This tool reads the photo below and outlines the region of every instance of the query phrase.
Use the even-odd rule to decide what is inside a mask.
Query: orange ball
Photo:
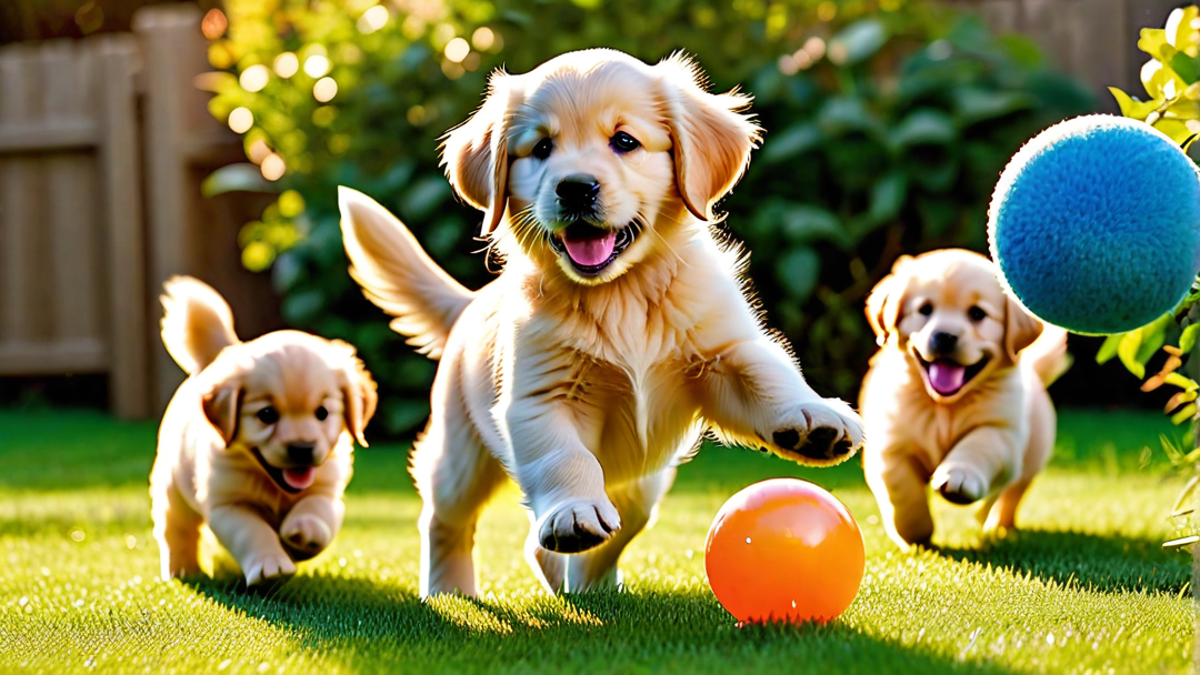
[[[736,618],[743,623],[829,621],[840,615],[856,597],[863,575],[865,563],[864,543],[857,523],[844,504],[826,490],[811,483],[795,479],[781,478],[762,481],[740,491],[723,504],[707,535],[705,565],[709,582],[719,602]]]

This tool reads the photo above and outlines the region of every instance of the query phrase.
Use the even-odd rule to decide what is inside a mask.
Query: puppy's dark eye
[[[620,153],[625,153],[633,151],[641,146],[640,142],[629,134],[623,131],[618,131],[610,140],[610,144],[613,149]]]
[[[266,425],[271,425],[277,422],[279,418],[279,414],[277,410],[269,406],[257,411],[256,416],[259,421]]]
[[[321,406],[316,409],[315,414],[316,418],[320,421],[326,420],[328,416],[328,410],[323,406]]]
[[[973,306],[968,309],[968,318],[973,322],[979,322],[987,318],[987,313],[981,308],[977,306]]]
[[[931,303],[925,302],[918,310],[919,313],[924,316],[928,316],[932,314],[934,308]]]
[[[553,141],[549,138],[543,138],[535,145],[532,151],[532,156],[538,159],[543,160],[549,157],[553,148]]]

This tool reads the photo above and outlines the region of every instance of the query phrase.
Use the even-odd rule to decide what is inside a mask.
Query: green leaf
[[[1169,64],[1171,68],[1183,81],[1189,85],[1197,81],[1198,77],[1197,66],[1196,60],[1182,52],[1178,52],[1170,59]]]
[[[820,270],[820,258],[816,251],[808,247],[792,248],[777,260],[775,272],[777,280],[791,298],[802,303],[810,297],[818,282]]]
[[[1141,345],[1142,339],[1142,334],[1140,329],[1125,333],[1118,346],[1117,353],[1120,360],[1126,368],[1139,379],[1145,378],[1145,366],[1137,360],[1137,354]]]
[[[817,123],[822,134],[833,137],[840,136],[852,131],[863,131],[869,133],[878,132],[882,126],[879,121],[868,109],[865,103],[861,98],[850,96],[832,96],[821,107],[817,114]]]
[[[1179,342],[1179,350],[1185,354],[1190,353],[1194,347],[1198,336],[1200,336],[1200,323],[1191,323],[1182,332]]]
[[[888,32],[883,22],[873,18],[866,18],[850,24],[829,41],[827,52],[830,60],[838,65],[847,66],[859,63],[871,57],[885,45],[888,39]]]
[[[838,217],[830,211],[819,206],[804,204],[789,206],[781,215],[782,234],[790,242],[796,244],[806,244],[826,240],[833,241],[844,248],[849,244],[846,231]]]
[[[1112,334],[1107,337],[1095,356],[1097,364],[1103,364],[1107,362],[1117,355],[1118,347],[1125,334]]]
[[[758,162],[772,164],[788,160],[803,154],[818,146],[823,139],[820,129],[811,121],[790,126],[777,134],[769,135]]]
[[[261,171],[257,165],[250,163],[236,163],[224,166],[214,171],[205,178],[201,185],[201,193],[205,198],[236,191],[263,192],[279,192],[278,183],[267,181],[262,175]]]
[[[953,119],[942,111],[930,108],[921,108],[908,115],[900,122],[889,136],[889,140],[894,147],[902,150],[915,145],[948,145],[954,142],[958,136],[957,129]]]
[[[1166,313],[1157,320],[1138,329],[1141,334],[1141,343],[1135,357],[1138,362],[1145,365],[1164,344],[1166,328],[1173,323],[1173,317],[1170,313]]]
[[[907,192],[907,182],[903,173],[896,171],[888,174],[875,183],[871,191],[868,213],[869,218],[873,221],[881,224],[894,220],[899,214],[904,205]]]
[[[993,91],[977,87],[959,89],[955,95],[955,111],[962,125],[966,126],[1003,117],[1033,107],[1037,102],[1031,95],[1025,92],[1003,91]]]

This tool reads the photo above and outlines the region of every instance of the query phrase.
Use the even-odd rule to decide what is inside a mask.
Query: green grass
[[[969,510],[936,504],[940,551],[899,554],[886,539],[857,463],[828,470],[799,470],[783,461],[740,450],[710,447],[683,469],[656,527],[633,544],[623,560],[628,592],[553,598],[538,589],[519,554],[528,523],[511,489],[490,508],[480,526],[481,599],[443,598],[424,605],[415,597],[419,548],[414,525],[419,505],[404,471],[405,447],[381,445],[360,452],[347,500],[346,526],[332,548],[284,587],[269,593],[247,593],[229,582],[165,583],[156,579],[157,549],[151,538],[146,480],[153,455],[154,425],[121,423],[87,412],[0,413],[0,672],[289,673],[647,672],[898,673],[1183,673],[1191,670],[1194,633],[1190,557],[1159,546],[1173,531],[1167,515],[1183,479],[1170,474],[1157,444],[1159,432],[1179,433],[1155,413],[1063,412],[1057,456],[1022,506],[1023,531],[989,542],[980,539]],[[712,596],[703,573],[703,543],[710,520],[726,497],[752,481],[776,475],[801,475],[833,490],[858,518],[866,538],[867,568],[860,595],[841,619],[824,626],[738,628]]]

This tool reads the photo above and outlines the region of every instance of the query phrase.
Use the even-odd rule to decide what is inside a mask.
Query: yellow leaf
[[[1162,47],[1167,44],[1166,31],[1162,29],[1143,28],[1140,32],[1140,38],[1137,44],[1139,49],[1153,57],[1157,58]]]
[[[1166,119],[1162,119],[1152,126],[1170,138],[1177,144],[1182,145],[1196,134],[1190,130],[1185,122],[1178,120]]]
[[[1117,353],[1118,357],[1128,370],[1138,378],[1141,379],[1145,377],[1145,369],[1144,365],[1137,361],[1137,354],[1141,345],[1142,339],[1142,331],[1139,329],[1127,333],[1123,336],[1118,346]]]
[[[1164,379],[1165,383],[1178,387],[1194,394],[1200,387],[1200,383],[1177,372],[1171,372]]]
[[[1189,420],[1189,419],[1197,413],[1197,406],[1195,403],[1191,403],[1172,416],[1171,419],[1172,423],[1177,425]]]
[[[1127,94],[1121,90],[1115,87],[1108,87],[1110,91],[1119,105],[1122,115],[1134,119],[1143,120],[1161,104],[1155,101],[1141,102],[1143,101],[1135,101]]]

